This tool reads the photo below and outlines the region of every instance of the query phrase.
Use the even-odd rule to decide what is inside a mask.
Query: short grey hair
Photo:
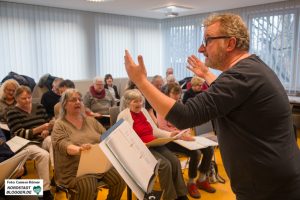
[[[163,82],[163,77],[159,75],[156,75],[152,78],[151,83],[154,83],[157,79],[161,79]]]
[[[94,85],[96,82],[97,81],[102,81],[104,85],[105,82],[103,77],[97,76],[95,78],[94,76],[93,83]]]
[[[172,82],[176,82],[176,79],[174,75],[168,75],[166,78],[167,82],[174,81]]]
[[[128,108],[131,101],[134,100],[140,99],[140,100],[144,101],[144,100],[143,96],[139,90],[135,89],[133,89],[125,91],[124,96],[124,102],[125,108]]]
[[[66,114],[66,111],[65,106],[67,102],[71,97],[74,93],[80,94],[79,95],[81,98],[82,96],[82,95],[78,90],[73,88],[70,88],[66,90],[61,96],[60,100],[61,106],[59,116],[60,119],[64,118]]]

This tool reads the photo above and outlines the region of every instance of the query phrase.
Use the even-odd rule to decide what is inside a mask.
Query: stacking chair
[[[117,106],[113,106],[115,107],[111,107],[109,108],[110,122],[110,126],[112,126],[116,123],[118,115],[120,112],[119,107]]]

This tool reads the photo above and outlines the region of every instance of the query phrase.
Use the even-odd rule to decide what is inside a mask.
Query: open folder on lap
[[[102,150],[107,157],[123,179],[136,195],[138,199],[144,199],[147,193],[151,192],[154,184],[155,178],[158,172],[159,163],[151,153],[129,124],[123,120],[119,120],[116,124],[103,134],[102,134],[100,146]]]
[[[31,141],[18,136],[14,136],[14,137],[7,141],[6,143],[14,153],[16,153],[20,151],[28,145],[31,144],[39,144],[39,142],[35,141]]]

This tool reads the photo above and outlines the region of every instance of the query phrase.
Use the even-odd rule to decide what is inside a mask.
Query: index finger
[[[126,67],[128,64],[133,62],[133,60],[128,50],[126,48],[125,53],[125,54],[124,58],[125,62]]]

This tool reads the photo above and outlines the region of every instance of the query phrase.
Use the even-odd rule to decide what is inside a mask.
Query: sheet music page
[[[19,150],[25,146],[30,142],[31,142],[31,141],[18,136],[14,136],[14,137],[7,141],[6,143],[15,154],[18,150]]]
[[[204,146],[218,146],[218,143],[205,137],[201,136],[196,136],[195,138],[197,143],[198,143]]]
[[[194,150],[201,149],[206,147],[208,146],[205,146],[196,142],[196,139],[195,141],[191,141],[177,140],[172,141],[190,150]]]
[[[192,141],[176,140],[172,141],[190,150],[195,150],[205,148],[209,146],[216,146],[219,144],[215,142],[204,137],[200,136],[195,136],[197,137],[192,137],[196,140]]]
[[[135,132],[132,132],[133,129],[130,126],[129,128],[124,124],[118,131],[111,135],[107,139],[106,144],[109,148],[121,162],[125,169],[128,169],[128,173],[137,181],[144,191],[147,191],[148,183],[154,172],[154,169],[157,162],[155,158],[145,146],[141,140]]]
[[[111,134],[106,137],[104,141],[100,143],[100,146],[113,165],[117,170],[122,177],[139,199],[143,199],[144,195],[148,190],[148,186],[152,180],[154,173],[155,167],[158,162],[138,136],[126,121],[123,121]]]
[[[104,173],[108,171],[112,166],[112,165],[103,152],[100,147],[99,144],[94,144],[96,145],[92,145],[91,149],[84,151],[81,152],[80,160],[77,173],[77,177],[87,174],[98,173]]]
[[[7,123],[0,122],[0,128],[7,131],[11,131],[10,130],[8,126]]]
[[[138,199],[144,199],[145,193],[143,190],[136,182],[127,172],[120,163],[114,155],[108,148],[105,143],[106,142],[99,143],[101,148],[105,154],[107,156],[114,167],[115,168],[126,183],[131,189],[135,195]]]

